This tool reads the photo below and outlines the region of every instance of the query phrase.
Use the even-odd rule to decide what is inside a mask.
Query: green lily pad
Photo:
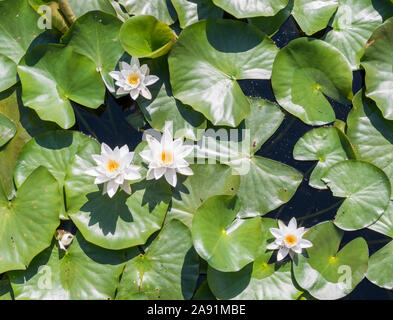
[[[339,0],[295,0],[293,9],[292,14],[296,21],[304,32],[308,35],[311,35],[327,27],[330,19],[333,15],[339,5]]]
[[[322,178],[331,190],[334,196],[344,198],[346,198],[338,210],[334,223],[340,228],[344,230],[356,230],[361,229],[370,225],[377,221],[387,208],[391,194],[391,188],[389,180],[382,170],[367,162],[352,160],[348,160],[337,163],[330,168]]]
[[[322,125],[332,122],[336,119],[334,111],[325,95],[330,98],[344,104],[349,104],[352,99],[352,72],[346,58],[333,46],[323,41],[309,38],[300,38],[292,41],[283,49],[278,53],[273,65],[272,82],[272,86],[277,100],[280,105],[289,112],[299,118],[308,125]]]
[[[250,17],[267,16],[273,16],[276,14],[288,4],[288,0],[226,0],[213,0],[214,4],[220,7],[224,10],[228,12],[232,15],[239,19],[244,18]]]
[[[149,15],[153,16],[160,21],[170,25],[174,23],[177,19],[176,12],[172,5],[170,1],[164,0],[119,0],[119,3],[124,6],[128,13],[132,15]]]
[[[250,113],[250,104],[236,81],[242,79],[270,79],[272,64],[278,50],[273,41],[255,26],[232,20],[208,19],[193,24],[182,31],[179,38],[173,46],[168,60],[172,87],[174,96],[185,104],[200,112],[215,125],[237,126]]]
[[[145,118],[154,129],[162,132],[167,121],[171,121],[173,130],[174,138],[184,137],[188,139],[199,140],[207,125],[207,121],[201,113],[195,111],[190,107],[181,103],[173,97],[171,86],[169,80],[169,74],[167,61],[167,57],[161,57],[147,62],[150,70],[150,74],[158,76],[160,80],[148,87],[152,94],[152,99],[148,100],[140,97],[137,100],[139,106],[144,114]]]
[[[10,270],[17,270],[26,269],[32,259],[40,252],[49,246],[56,228],[59,224],[59,214],[61,207],[61,197],[56,179],[44,168],[40,167],[31,174],[17,191],[15,198],[12,202],[9,202],[0,184],[0,227],[2,240],[0,244],[0,273]]]
[[[359,69],[360,59],[364,52],[364,48],[374,29],[382,23],[382,17],[374,7],[373,5],[375,1],[371,0],[340,0],[340,4],[335,14],[331,25],[333,29],[327,33],[323,40],[333,45],[343,53],[350,63],[353,70]]]
[[[125,262],[125,251],[111,251],[95,246],[83,239],[83,237],[78,232],[66,252],[60,249],[56,241],[53,240],[51,246],[38,255],[31,263],[26,271],[13,271],[8,273],[15,296],[15,300],[59,300],[114,299],[115,293]]]
[[[123,300],[134,300],[138,299],[159,300],[157,299],[168,300],[191,299],[196,286],[199,273],[199,260],[195,251],[192,246],[191,234],[187,227],[178,221],[173,221],[165,226],[149,246],[144,250],[144,254],[140,254],[129,261],[126,265],[118,289],[116,299]]]
[[[113,92],[115,92],[114,82],[108,73],[115,70],[116,66],[124,51],[120,43],[119,33],[122,23],[115,16],[99,11],[93,11],[86,14],[77,19],[61,40],[73,48],[78,53],[90,58],[96,65],[96,69],[101,75],[103,80],[108,88]]]
[[[14,85],[17,81],[17,68],[15,63],[9,58],[1,54],[0,55],[0,92],[5,90],[9,88]]]
[[[179,183],[173,193],[172,200],[172,205],[166,217],[166,223],[173,219],[177,219],[181,221],[191,229],[193,216],[197,209],[210,197],[218,195],[230,195],[234,196],[238,190],[240,179],[239,175],[233,175],[232,170],[229,166],[218,164],[204,165],[206,164],[194,164],[190,166],[194,174],[188,177],[181,176]]]
[[[60,193],[63,194],[64,181],[69,166],[75,155],[76,154],[86,157],[90,156],[97,148],[98,143],[89,137],[81,133],[74,131],[68,131],[61,130],[57,131],[51,131],[38,136],[26,143],[21,150],[15,168],[14,177],[16,186],[19,187],[26,179],[37,167],[42,166],[46,167],[59,183]],[[67,219],[67,209],[63,202],[61,214],[61,219]]]
[[[393,49],[393,16],[375,30],[367,43],[365,52],[363,57],[361,63],[366,72],[365,80],[366,84],[366,96],[374,100],[386,119],[393,120],[393,94],[391,88],[393,81],[393,63],[391,57],[391,53]]]
[[[391,183],[393,196],[393,140],[392,136],[393,126],[393,122],[384,118],[380,111],[372,100],[365,97],[362,92],[358,92],[354,98],[353,103],[354,106],[348,115],[347,124],[348,122],[347,134],[355,150],[358,159],[369,162],[383,170],[389,178]]]
[[[357,238],[348,243],[339,251],[338,251],[344,232],[337,228],[330,220],[319,224],[311,228],[303,237],[313,243],[312,248],[307,248],[303,254],[299,254],[294,257],[293,266],[293,272],[298,285],[309,292],[314,298],[325,300],[339,299],[350,293],[365,276],[368,264],[368,249],[366,241],[362,238]]]
[[[1,113],[0,114],[0,147],[1,147],[7,143],[7,142],[13,138],[17,130],[17,128],[13,121],[6,116]]]
[[[179,19],[180,27],[184,29],[186,27],[200,20],[211,18],[223,18],[223,10],[220,8],[215,6],[212,0],[172,0],[173,5],[177,13]]]
[[[86,175],[85,171],[89,168],[96,165],[90,154],[98,154],[99,150],[95,151],[82,156],[76,155],[69,167],[65,182],[65,193],[69,216],[83,235],[88,241],[105,248],[117,250],[144,244],[153,233],[161,228],[167,211],[171,196],[170,186],[163,180],[144,180],[131,184],[131,196],[120,190],[112,199],[102,193],[102,185],[98,186],[94,184],[94,177]]]
[[[78,18],[90,11],[100,11],[106,13],[111,14],[115,16],[117,15],[115,10],[113,6],[111,5],[111,1],[105,0],[86,0],[82,1],[78,0],[67,0],[76,18]]]
[[[95,65],[90,59],[77,53],[70,47],[66,47],[56,44],[50,44],[46,45],[41,45],[28,52],[21,62],[18,67],[18,72],[22,83],[23,91],[22,99],[25,105],[35,110],[41,119],[55,122],[64,129],[67,129],[74,125],[75,121],[74,113],[69,99],[90,108],[96,109],[104,102],[105,88],[96,69]]]
[[[296,160],[307,161],[313,161],[317,160],[318,162],[310,176],[309,185],[314,188],[321,189],[326,189],[327,187],[325,183],[320,179],[328,170],[332,166],[337,163],[349,159],[341,143],[339,131],[336,127],[321,127],[307,132],[296,144],[293,151],[293,155]]]
[[[208,283],[213,293],[218,299],[251,300],[293,300],[298,298],[302,294],[294,284],[291,273],[291,262],[272,263],[268,263],[273,251],[266,251],[266,245],[275,239],[270,232],[268,228],[277,228],[277,223],[274,219],[262,218],[262,237],[263,241],[258,250],[258,256],[253,263],[251,263],[238,272],[220,272],[210,267],[208,270]]]
[[[377,232],[378,232],[387,236],[391,238],[393,238],[393,201],[390,201],[389,204],[388,208],[386,210],[383,214],[375,223],[367,228]]]
[[[138,15],[127,20],[122,26],[120,32],[120,40],[123,47],[131,56],[155,58],[166,54],[171,48],[177,36],[175,34],[167,24],[158,20],[154,16],[146,15]]]
[[[230,196],[215,196],[210,198],[203,204],[199,207],[194,215],[192,226],[192,234],[194,246],[199,255],[212,267],[220,271],[227,272],[231,272],[238,271],[256,258],[257,251],[261,241],[261,235],[260,231],[261,225],[261,218],[257,217],[246,219],[240,219],[236,217],[239,212],[239,200]]]
[[[382,288],[390,290],[393,289],[393,277],[391,272],[391,268],[393,261],[393,240],[386,245],[371,256],[369,260],[369,265],[367,275],[367,279],[376,285]]]

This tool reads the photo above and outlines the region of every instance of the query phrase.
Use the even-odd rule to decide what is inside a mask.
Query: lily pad
[[[1,147],[7,143],[7,142],[13,138],[17,130],[17,128],[13,121],[6,116],[1,113],[0,114],[0,147]]]
[[[164,0],[119,0],[119,3],[124,6],[128,13],[136,16],[141,15],[149,15],[153,16],[160,21],[170,25],[174,23],[177,19],[176,12],[172,5],[170,1]]]
[[[296,160],[307,161],[313,161],[317,160],[318,162],[311,175],[309,181],[309,185],[314,188],[321,189],[326,189],[327,187],[325,183],[320,179],[328,170],[332,166],[337,163],[349,159],[341,143],[338,129],[334,127],[324,127],[312,130],[306,133],[296,144],[293,151],[293,155]]]
[[[393,16],[375,30],[367,43],[365,52],[361,63],[366,72],[365,80],[366,84],[366,96],[374,100],[386,119],[393,120],[393,93],[391,89],[393,81],[393,63],[391,57],[391,53],[393,49]]]
[[[300,38],[292,41],[283,49],[278,53],[273,65],[272,82],[272,86],[277,100],[280,105],[289,112],[299,118],[308,125],[322,125],[332,122],[336,119],[334,111],[329,102],[326,96],[339,102],[345,104],[349,104],[352,99],[352,72],[346,58],[333,46],[323,41],[309,38]]]
[[[135,257],[126,264],[122,278],[118,288],[116,299],[123,300],[130,300],[141,299],[156,300],[160,299],[165,300],[191,299],[196,286],[199,273],[199,259],[192,246],[191,234],[187,227],[178,221],[173,221],[165,226],[149,246],[142,253]]]
[[[208,283],[213,293],[218,299],[251,300],[293,300],[298,298],[302,294],[295,286],[292,278],[291,269],[291,263],[287,261],[282,263],[268,263],[273,251],[266,251],[266,245],[270,242],[274,241],[274,237],[270,233],[269,228],[277,228],[277,223],[274,219],[262,218],[262,237],[263,241],[258,250],[258,256],[253,263],[251,263],[238,272],[220,272],[210,267],[208,270]]]
[[[9,58],[1,54],[0,55],[0,92],[5,90],[9,88],[14,85],[17,81],[17,68],[15,63]]]
[[[131,184],[131,196],[120,190],[112,199],[102,193],[102,185],[98,186],[94,184],[94,177],[85,174],[87,169],[96,165],[90,154],[97,154],[100,150],[96,151],[82,156],[76,155],[69,167],[65,182],[65,193],[69,216],[83,235],[88,241],[105,248],[117,250],[144,244],[155,231],[160,230],[167,211],[171,196],[170,188],[164,180],[144,180]]]
[[[13,271],[8,273],[15,296],[15,300],[62,300],[101,299],[105,300],[114,299],[115,293],[125,262],[125,252],[121,251],[111,251],[95,246],[83,239],[84,238],[78,232],[66,252],[62,251],[55,240],[53,240],[51,246],[38,255],[31,263],[26,271]]]
[[[49,246],[56,228],[59,224],[59,214],[61,207],[61,197],[56,179],[44,168],[40,167],[31,174],[17,191],[15,198],[12,202],[9,202],[0,184],[0,230],[2,230],[2,240],[0,244],[0,273],[10,270],[19,270],[26,269],[32,259],[40,252]]]
[[[56,44],[39,45],[28,52],[21,62],[18,67],[18,72],[22,83],[23,91],[22,99],[25,105],[35,110],[41,119],[55,122],[62,128],[67,129],[74,125],[75,121],[74,113],[69,99],[90,108],[96,109],[104,102],[105,88],[96,69],[95,65],[90,59],[75,52],[72,48]]]
[[[335,12],[339,4],[339,0],[295,0],[293,9],[292,14],[296,21],[304,32],[308,35],[311,35],[327,27],[330,19]]]
[[[200,20],[211,18],[223,18],[223,11],[220,7],[215,6],[212,0],[172,0],[173,5],[177,13],[180,23],[180,27],[184,29],[186,27]]]
[[[391,271],[391,266],[393,262],[393,240],[372,255],[369,260],[369,265],[367,275],[367,279],[376,285],[382,288],[390,290],[393,289],[393,277]]]
[[[183,30],[179,38],[173,46],[168,60],[172,87],[174,96],[185,104],[200,112],[215,125],[237,126],[250,113],[250,104],[236,80],[243,79],[270,79],[272,64],[278,50],[273,41],[255,26],[232,20],[208,19],[194,24]]]
[[[348,231],[361,229],[370,225],[377,221],[387,208],[391,194],[391,188],[389,180],[382,170],[367,162],[352,160],[346,160],[338,163],[332,166],[322,178],[331,190],[334,196],[344,198],[346,198],[338,210],[334,223],[340,228]]]
[[[364,48],[374,29],[382,23],[382,17],[374,7],[374,0],[339,0],[340,4],[331,23],[333,29],[327,33],[323,40],[333,45],[343,53],[350,63],[353,71],[359,69],[360,63],[360,59],[364,52]]]
[[[383,214],[375,223],[367,228],[377,232],[378,232],[387,236],[391,238],[393,238],[393,201],[390,201],[389,204],[388,208],[386,210]]]
[[[357,238],[348,243],[339,251],[338,251],[344,232],[339,229],[330,221],[319,224],[313,227],[305,234],[303,238],[313,242],[313,247],[305,249],[304,253],[296,255],[293,262],[293,272],[298,285],[309,292],[314,297],[318,299],[327,300],[339,299],[350,293],[365,276],[368,264],[368,249],[366,241],[362,238]]]
[[[257,217],[246,219],[240,219],[236,217],[239,212],[239,200],[230,196],[215,196],[210,198],[203,204],[198,209],[194,215],[192,226],[192,234],[194,246],[199,255],[212,267],[219,271],[228,272],[238,271],[256,258],[257,251],[261,241],[261,218]]]
[[[214,4],[220,7],[224,10],[228,12],[232,15],[239,19],[244,18],[250,17],[267,16],[273,16],[276,14],[288,4],[288,0],[226,0],[213,0]]]
[[[86,0],[82,1],[78,0],[67,0],[72,10],[72,11],[76,18],[78,18],[90,11],[99,11],[114,15],[115,16],[117,15],[115,10],[110,1],[106,0]]]
[[[358,159],[369,162],[383,170],[389,178],[392,186],[392,196],[393,194],[393,139],[392,135],[393,129],[393,121],[386,120],[380,111],[372,100],[365,97],[361,91],[355,95],[353,102],[353,107],[348,116],[347,123],[348,123],[347,134],[355,150]]]
[[[113,92],[115,92],[114,82],[108,73],[115,70],[116,66],[124,51],[120,43],[119,34],[122,22],[112,15],[98,11],[93,11],[86,14],[77,19],[68,32],[63,36],[62,41],[70,46],[78,53],[90,58],[96,65],[96,69],[101,75],[107,87]]]
[[[146,15],[139,15],[129,18],[122,26],[120,32],[120,40],[123,47],[131,56],[155,58],[166,54],[171,48],[177,36],[175,34],[167,24],[158,20],[154,16]]]

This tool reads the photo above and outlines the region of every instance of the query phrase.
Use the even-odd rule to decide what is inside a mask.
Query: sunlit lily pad
[[[309,38],[300,38],[292,41],[283,49],[278,53],[273,65],[272,82],[272,86],[278,103],[285,109],[306,123],[312,125],[322,125],[332,122],[336,119],[334,110],[325,96],[344,104],[349,104],[352,97],[352,72],[346,58],[333,46],[323,41]]]
[[[95,246],[83,239],[79,232],[71,243],[66,252],[62,251],[56,241],[53,241],[51,246],[38,255],[31,263],[26,271],[13,271],[8,273],[15,296],[16,300],[52,300],[109,299],[114,299],[116,288],[125,263],[125,252],[121,251],[111,251]]]
[[[148,247],[144,249],[144,254],[137,255],[126,264],[122,278],[118,288],[116,299],[123,300],[128,300],[143,299],[156,300],[160,299],[167,300],[191,299],[196,286],[196,282],[199,274],[199,260],[192,246],[191,234],[188,228],[179,221],[173,221],[167,225],[163,229]]]
[[[370,229],[385,235],[389,237],[393,238],[393,201],[390,201],[389,205],[385,212],[383,214],[375,223],[368,227]]]
[[[17,68],[15,63],[9,58],[1,54],[0,55],[0,92],[9,88],[17,82]]]
[[[90,11],[99,11],[107,13],[116,16],[116,12],[114,8],[111,4],[111,1],[105,0],[82,0],[84,1],[76,0],[67,0],[72,10],[72,11],[76,18],[78,18],[82,16],[86,13]]]
[[[102,81],[94,63],[88,58],[77,53],[70,47],[54,44],[37,46],[25,56],[18,67],[18,72],[21,79],[23,90],[22,98],[25,105],[35,110],[42,120],[46,120],[53,121],[63,128],[68,129],[75,123],[75,116],[69,99],[90,108],[97,108],[103,103],[105,91],[105,87]]]
[[[131,56],[155,58],[166,54],[171,48],[177,36],[175,34],[167,24],[158,20],[154,16],[146,15],[138,15],[127,20],[122,26],[120,32],[120,40],[123,47]]]
[[[0,273],[10,270],[20,270],[25,269],[33,258],[40,252],[49,246],[55,230],[59,223],[59,215],[61,207],[61,197],[56,179],[45,168],[40,167],[31,174],[17,191],[15,198],[9,203],[0,183],[0,227],[2,240],[0,243]]]
[[[6,116],[1,113],[0,114],[0,147],[1,147],[6,144],[9,140],[13,138],[16,132],[17,128],[13,121]]]
[[[338,299],[350,293],[365,276],[367,271],[368,259],[368,249],[366,241],[362,238],[357,238],[348,243],[339,251],[338,251],[344,232],[336,227],[331,221],[321,223],[311,228],[303,237],[313,243],[312,247],[307,249],[301,254],[295,255],[293,263],[293,271],[296,281],[301,287],[309,292],[314,298],[327,300]]]
[[[230,196],[216,196],[208,199],[195,213],[192,225],[192,234],[194,246],[199,255],[212,267],[220,271],[227,272],[231,272],[238,271],[256,258],[257,251],[261,241],[261,218],[257,217],[246,219],[242,219],[236,218],[240,208],[238,199]]]
[[[328,186],[336,197],[346,198],[338,210],[334,223],[340,228],[344,230],[358,230],[373,224],[381,216],[388,206],[391,193],[391,186],[388,178],[382,170],[369,163],[355,160],[346,160],[338,163],[332,166],[325,174],[322,179]]]
[[[185,104],[204,114],[206,118],[216,125],[223,125],[236,126],[250,113],[250,104],[236,81],[242,79],[270,79],[272,64],[278,50],[273,41],[257,28],[239,21],[230,20],[208,19],[194,24],[183,30],[179,38],[173,46],[168,60],[172,87],[174,96]]]
[[[369,266],[367,274],[367,279],[376,285],[382,288],[390,290],[393,289],[393,278],[391,270],[391,267],[393,263],[393,240],[376,252],[371,256],[369,262]]]
[[[277,228],[277,222],[272,219],[262,218],[262,243],[258,250],[258,256],[253,263],[251,263],[238,272],[220,272],[209,267],[208,272],[208,280],[209,286],[214,294],[218,299],[253,300],[290,300],[297,299],[301,293],[298,288],[296,288],[292,279],[291,270],[291,263],[287,261],[283,263],[268,263],[273,251],[266,251],[266,245],[275,239],[270,232],[268,228]]]
[[[242,18],[264,16],[273,16],[282,9],[288,4],[288,0],[225,0],[213,0],[214,3],[237,18]]]
[[[375,30],[367,43],[365,52],[361,62],[366,72],[365,80],[366,84],[366,96],[374,100],[385,118],[393,121],[393,93],[392,89],[393,81],[393,63],[391,58],[391,54],[393,49],[393,16]]]
[[[338,129],[334,127],[324,127],[312,130],[306,133],[296,144],[294,148],[293,155],[296,160],[307,161],[313,161],[317,160],[318,162],[310,176],[309,185],[314,188],[323,189],[327,188],[326,184],[321,179],[321,178],[331,166],[341,161],[349,159],[341,143]]]

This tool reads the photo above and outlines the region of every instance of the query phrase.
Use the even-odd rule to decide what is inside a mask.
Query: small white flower
[[[147,88],[147,86],[152,85],[160,79],[154,75],[149,75],[149,67],[145,64],[141,66],[137,57],[132,57],[131,61],[131,65],[123,61],[119,63],[120,71],[113,71],[108,74],[117,81],[115,83],[119,88],[116,94],[120,95],[129,93],[132,99],[136,100],[140,94],[145,98],[150,100],[152,96],[150,92]]]
[[[307,230],[303,227],[297,229],[297,223],[295,218],[293,216],[287,227],[283,222],[278,220],[279,228],[271,228],[269,229],[276,239],[275,241],[267,246],[267,249],[272,250],[279,249],[277,256],[277,261],[282,261],[280,260],[284,259],[289,253],[292,259],[295,253],[301,254],[303,248],[308,248],[312,246],[311,242],[305,239],[302,239],[302,237]]]
[[[66,251],[68,246],[70,245],[73,240],[74,236],[70,233],[63,230],[57,230],[58,234],[57,241],[58,239],[59,246],[62,250]]]
[[[177,172],[183,175],[193,175],[193,173],[189,166],[188,162],[184,158],[190,154],[193,150],[193,145],[183,145],[183,139],[179,138],[173,141],[172,135],[167,128],[163,134],[160,142],[151,136],[147,135],[146,139],[150,150],[145,150],[140,153],[141,157],[149,162],[149,168],[146,179],[150,180],[154,178],[158,180],[164,175],[168,183],[174,187],[177,185]]]
[[[126,193],[131,194],[130,181],[140,179],[141,177],[139,171],[141,167],[131,164],[135,152],[129,152],[129,147],[125,145],[119,149],[119,147],[115,147],[113,150],[103,142],[101,148],[101,155],[92,155],[93,159],[98,165],[86,171],[87,174],[96,177],[94,184],[100,184],[104,183],[103,194],[107,193],[110,198],[114,196],[120,186]]]

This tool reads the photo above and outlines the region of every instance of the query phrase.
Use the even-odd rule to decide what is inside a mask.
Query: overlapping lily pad
[[[13,138],[16,132],[17,128],[13,121],[6,116],[1,113],[0,114],[0,147],[1,147],[6,144],[9,140]]]
[[[288,4],[288,0],[225,0],[213,0],[214,3],[237,18],[242,18],[264,16],[273,16],[282,9]]]
[[[228,272],[238,271],[256,258],[257,251],[261,241],[261,218],[257,217],[246,219],[241,219],[237,218],[240,208],[238,199],[230,196],[216,196],[208,199],[195,213],[192,225],[192,234],[194,246],[199,255],[212,267],[219,271]]]
[[[32,259],[40,252],[49,246],[55,230],[59,223],[59,215],[61,207],[61,197],[56,179],[49,173],[47,169],[40,167],[31,174],[17,191],[15,199],[9,202],[0,183],[0,227],[2,240],[0,244],[0,273],[10,270],[19,270],[26,269]]]
[[[95,246],[83,239],[79,232],[71,243],[66,252],[62,251],[56,241],[52,241],[51,246],[38,255],[31,263],[26,271],[13,271],[8,273],[15,296],[16,300],[65,300],[98,299],[103,300],[114,299],[116,289],[126,260],[126,256],[124,251],[111,251]]]
[[[248,265],[238,272],[220,272],[209,267],[208,272],[208,283],[214,295],[219,299],[254,300],[286,300],[297,299],[301,293],[294,284],[291,273],[291,263],[288,261],[281,263],[268,263],[273,251],[266,251],[267,244],[275,240],[268,228],[277,228],[277,223],[274,219],[262,218],[262,243],[258,250],[258,255],[254,262]]]
[[[179,38],[173,46],[168,60],[172,87],[175,98],[204,114],[206,118],[216,125],[223,125],[236,126],[250,113],[250,104],[236,81],[242,79],[270,79],[272,64],[278,50],[273,41],[254,26],[237,21],[214,19],[208,19],[194,24],[183,30]]]
[[[41,119],[55,122],[64,129],[70,128],[75,122],[75,116],[69,99],[90,108],[97,108],[103,103],[105,91],[105,87],[101,80],[94,63],[90,59],[75,52],[72,48],[56,44],[50,44],[37,46],[24,57],[18,67],[18,72],[21,79],[23,90],[22,98],[25,105],[35,110]]]
[[[9,58],[1,54],[0,55],[0,92],[9,88],[17,82],[17,75],[16,77],[17,69],[16,64]]]
[[[164,300],[191,299],[196,286],[199,273],[199,260],[192,246],[191,234],[187,227],[178,221],[172,221],[162,229],[162,230],[149,246],[144,250],[144,254],[137,255],[126,264],[122,278],[118,288],[116,299],[123,300],[135,299]]]
[[[116,16],[116,12],[110,1],[106,0],[86,0],[82,1],[76,0],[67,0],[69,4],[72,11],[76,18],[78,18],[82,16],[86,13],[90,11],[94,11],[98,10]]]
[[[390,201],[389,205],[385,212],[383,214],[375,223],[368,227],[370,229],[385,235],[389,237],[393,238],[393,201]]]
[[[301,287],[309,292],[314,298],[328,300],[341,298],[350,293],[365,276],[368,264],[368,249],[366,241],[362,238],[357,238],[348,243],[339,251],[339,248],[344,232],[334,226],[332,222],[328,221],[319,224],[313,227],[305,234],[304,238],[312,242],[313,246],[307,249],[301,254],[295,255],[293,263],[293,271],[296,281]]]
[[[391,57],[391,53],[393,49],[393,16],[375,30],[367,43],[365,52],[361,62],[366,72],[365,80],[366,82],[366,96],[373,99],[385,118],[393,121],[393,91],[391,90],[393,81],[393,63]]]
[[[391,186],[388,178],[382,170],[367,162],[352,160],[346,160],[338,163],[332,166],[325,174],[322,179],[329,187],[336,197],[346,198],[338,210],[334,223],[343,230],[356,230],[361,229],[370,225],[377,221],[387,208],[391,194]]]
[[[334,111],[326,97],[326,96],[339,102],[345,104],[349,104],[352,99],[352,72],[346,58],[333,46],[323,41],[309,38],[300,38],[292,41],[283,49],[278,53],[273,65],[272,82],[272,86],[278,103],[285,109],[306,123],[312,125],[322,125],[332,122],[336,119]]]

